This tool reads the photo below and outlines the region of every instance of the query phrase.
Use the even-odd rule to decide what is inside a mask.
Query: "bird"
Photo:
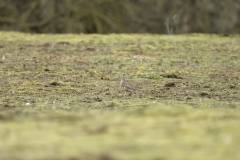
[[[139,95],[139,94],[130,84],[130,82],[129,84],[123,76],[122,76],[120,80],[120,84],[121,88],[127,91],[129,91],[134,92],[134,93]]]

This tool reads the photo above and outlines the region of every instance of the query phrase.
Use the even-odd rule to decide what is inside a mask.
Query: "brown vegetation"
[[[223,33],[227,35],[231,33],[239,33],[240,23],[239,19],[240,11],[240,2],[235,0],[221,1],[198,1],[194,0],[178,1],[149,1],[137,0],[133,1],[125,0],[100,0],[96,1],[80,0],[53,0],[49,1],[35,0],[9,0],[9,1],[0,1],[0,30],[12,30],[39,33],[118,33],[129,32],[140,33],[144,32],[153,33],[161,33],[174,34],[195,32],[210,33]]]

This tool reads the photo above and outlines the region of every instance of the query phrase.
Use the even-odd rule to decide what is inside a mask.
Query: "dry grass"
[[[240,73],[239,36],[221,37],[214,35],[204,35],[198,34],[175,36],[170,37],[161,35],[60,35],[34,35],[11,32],[0,32],[0,73],[1,77],[0,116],[0,159],[55,159],[72,160],[79,159],[108,160],[123,159],[180,159],[238,159],[240,155],[238,151],[240,138],[239,133],[239,113],[240,101],[239,83]],[[129,82],[143,95],[128,94],[125,99],[119,85],[119,77],[124,73]]]

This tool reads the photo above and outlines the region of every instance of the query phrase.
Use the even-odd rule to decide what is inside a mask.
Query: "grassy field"
[[[61,35],[40,35],[11,32],[0,32],[0,141],[0,159],[7,160],[135,160],[199,160],[208,159],[215,160],[240,159],[240,129],[239,125],[240,115],[240,36],[236,35],[225,36],[196,34],[179,35],[122,34],[100,35],[73,35],[69,34]],[[128,93],[122,91],[118,81],[122,74],[140,94]]]

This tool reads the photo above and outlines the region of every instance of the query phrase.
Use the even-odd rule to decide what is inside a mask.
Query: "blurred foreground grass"
[[[204,35],[198,34],[175,36],[151,35],[55,35],[34,35],[11,32],[0,32],[0,73],[1,77],[0,132],[0,159],[18,160],[33,159],[46,159],[75,160],[79,159],[100,160],[131,159],[150,159],[154,160],[167,159],[200,159],[239,159],[240,155],[238,151],[240,138],[239,129],[240,108],[239,81],[240,75],[239,36],[222,37],[215,35]],[[127,94],[125,98],[119,86],[119,77],[123,74],[142,95]]]
[[[222,108],[208,109],[192,109],[188,106],[179,106],[173,107],[160,104],[157,104],[151,107],[139,107],[122,110],[107,111],[97,110],[92,110],[81,112],[61,111],[37,112],[20,113],[12,115],[1,114],[1,128],[0,132],[1,140],[0,148],[1,154],[1,159],[26,159],[200,159],[238,159],[240,155],[238,151],[240,139],[239,128],[239,110]]]

